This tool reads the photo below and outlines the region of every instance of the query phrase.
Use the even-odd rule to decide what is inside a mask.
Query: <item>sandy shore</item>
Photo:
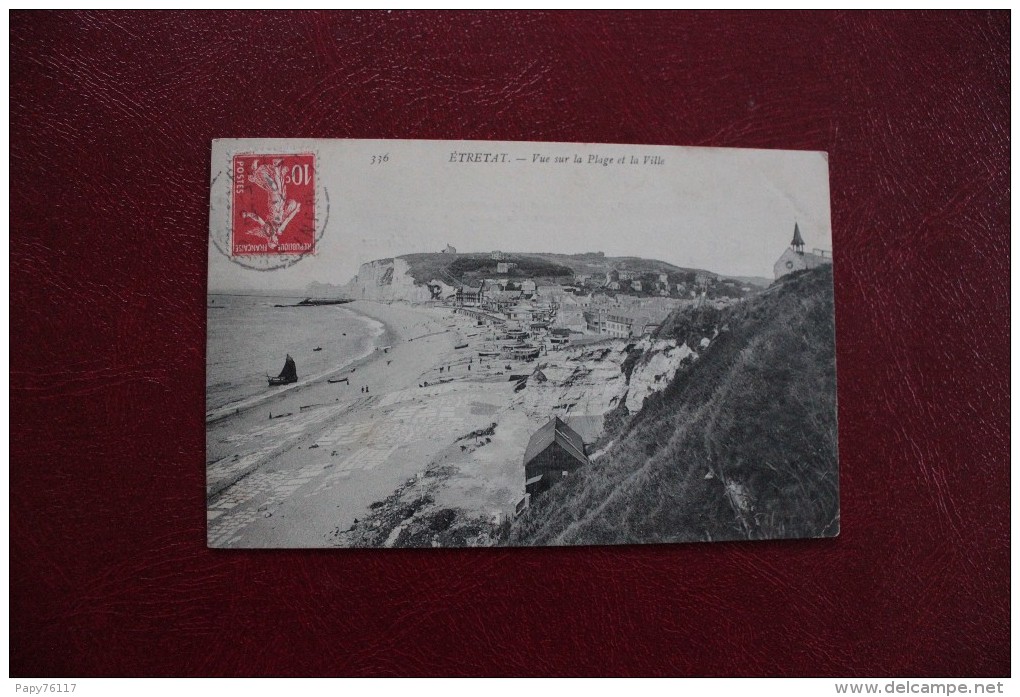
[[[207,482],[208,538],[211,546],[246,547],[327,547],[330,532],[347,527],[411,478],[420,477],[427,466],[452,446],[458,436],[490,425],[506,407],[513,393],[503,365],[488,363],[483,369],[476,353],[482,330],[450,309],[358,301],[348,307],[383,323],[386,329],[375,352],[341,372],[349,383],[328,383],[326,376],[281,392],[240,413],[224,416],[207,424]],[[513,453],[502,458],[499,448],[492,448],[486,471],[478,472],[457,499],[495,517],[511,509],[520,494],[519,439],[528,430],[526,418],[512,434]],[[465,343],[473,344],[469,350],[454,348]]]

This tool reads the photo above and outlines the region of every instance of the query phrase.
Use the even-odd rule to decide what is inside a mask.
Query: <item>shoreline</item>
[[[385,321],[350,306],[362,301],[354,301],[344,305],[342,309],[353,314],[375,326],[366,348],[352,359],[333,368],[304,378],[285,386],[279,386],[269,392],[241,398],[206,411],[205,420],[207,426],[257,407],[269,404],[290,392],[336,376],[351,368],[362,367],[366,360],[374,356],[380,348],[396,343],[401,339]]]

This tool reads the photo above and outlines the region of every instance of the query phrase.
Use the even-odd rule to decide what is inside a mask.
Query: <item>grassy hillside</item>
[[[611,270],[627,271],[653,279],[660,273],[667,273],[673,283],[693,279],[695,273],[700,272],[711,278],[718,278],[717,274],[694,269],[680,268],[662,261],[632,257],[609,257],[596,253],[570,255],[542,253],[506,253],[504,260],[518,263],[519,267],[511,273],[500,275],[510,278],[527,278],[546,279],[551,282],[569,283],[574,275],[586,274],[600,276]],[[473,282],[480,278],[495,277],[497,261],[491,259],[489,253],[450,254],[434,253],[418,253],[401,256],[409,264],[409,273],[420,285],[435,279],[457,284]]]
[[[521,255],[511,255],[506,259],[518,265],[513,269],[500,275],[507,278],[548,278],[568,282],[573,278],[573,271],[568,267],[531,256]],[[449,265],[448,272],[457,278],[468,280],[490,277],[496,275],[498,262],[487,257],[476,257],[460,256]]]
[[[646,274],[656,276],[660,273],[667,273],[674,283],[700,272],[712,278],[717,278],[717,274],[698,269],[678,267],[662,261],[637,257],[606,257],[595,253],[571,255],[544,253],[534,253],[530,255],[569,267],[577,274],[604,274],[610,270],[627,271],[642,276]]]
[[[424,284],[437,279],[449,284],[459,284],[460,280],[448,272],[448,268],[457,258],[466,257],[481,257],[481,255],[448,254],[436,253],[417,253],[400,256],[400,258],[408,263],[409,273],[417,284]]]
[[[648,399],[639,414],[621,421],[613,446],[592,464],[575,472],[534,501],[532,509],[514,522],[509,539],[514,544],[590,544],[827,536],[839,533],[832,274],[829,266],[784,277],[760,296],[723,311],[673,313],[659,334],[689,341],[704,336],[710,325],[721,331],[710,346],[662,392]]]
[[[491,259],[489,254],[459,254],[420,253],[401,256],[409,264],[409,272],[418,284],[424,284],[436,278],[452,285],[475,284],[481,279],[496,276],[498,261]],[[530,278],[561,282],[570,282],[574,273],[570,267],[551,262],[537,256],[513,254],[507,256],[506,261],[513,261],[519,265],[513,271],[499,275],[506,278]]]

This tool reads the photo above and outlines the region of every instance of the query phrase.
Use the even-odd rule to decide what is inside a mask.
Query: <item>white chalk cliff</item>
[[[663,389],[672,382],[684,359],[697,355],[685,343],[679,346],[674,339],[652,341],[646,338],[637,347],[646,351],[635,367],[630,379],[626,405],[632,413],[640,410],[648,396]]]
[[[410,274],[407,262],[400,258],[371,261],[360,265],[357,275],[343,287],[348,297],[356,300],[360,299],[384,301],[400,300],[415,302],[427,301],[433,298],[434,289],[444,298],[455,293],[455,288],[438,280],[431,281],[427,284],[417,284]]]

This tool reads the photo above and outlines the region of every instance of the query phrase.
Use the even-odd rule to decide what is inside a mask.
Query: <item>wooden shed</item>
[[[549,488],[553,484],[580,466],[588,464],[584,443],[580,435],[559,418],[555,417],[537,431],[530,438],[524,457],[525,477],[525,491],[533,497]]]

